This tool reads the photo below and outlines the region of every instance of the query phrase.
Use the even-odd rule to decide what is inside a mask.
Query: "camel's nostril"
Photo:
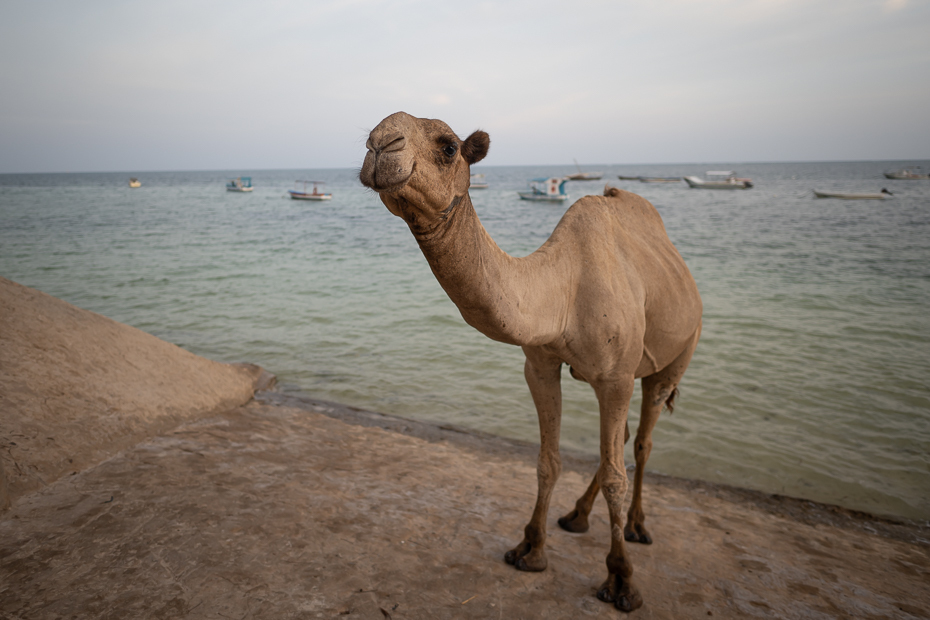
[[[376,152],[382,153],[387,152],[398,151],[404,149],[406,145],[406,138],[401,134],[390,134],[392,135],[385,136],[377,141],[381,144],[375,148]]]

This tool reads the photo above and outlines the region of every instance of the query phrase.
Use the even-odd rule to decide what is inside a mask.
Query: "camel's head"
[[[405,219],[411,227],[420,228],[427,227],[468,193],[470,178],[470,166],[484,158],[487,153],[490,141],[487,132],[476,131],[463,141],[443,121],[413,117],[402,111],[385,118],[371,133],[366,144],[368,150],[360,174],[360,180],[366,186],[378,192],[383,202],[392,213]]]

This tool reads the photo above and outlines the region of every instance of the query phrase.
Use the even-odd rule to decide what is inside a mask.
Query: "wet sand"
[[[524,574],[503,563],[503,553],[519,541],[535,500],[535,445],[269,392],[259,392],[252,401],[220,411],[208,404],[173,414],[183,419],[170,428],[152,424],[143,439],[134,426],[131,445],[112,439],[110,456],[12,497],[12,506],[0,515],[0,618],[549,618],[616,617],[621,613],[593,597],[606,572],[604,561],[609,541],[606,507],[599,499],[587,534],[564,533],[554,521],[572,508],[597,466],[590,458],[567,453],[549,517],[548,570]],[[645,492],[646,522],[655,540],[653,545],[630,545],[636,580],[646,602],[635,618],[930,618],[930,530],[918,524],[893,521],[805,501],[649,474]],[[0,418],[0,457],[6,470],[31,467],[28,460],[13,460],[11,426],[30,422],[27,398]],[[0,386],[30,384],[34,399],[62,387],[54,381],[38,386],[29,373],[40,367],[20,362],[15,377],[4,353]],[[79,367],[88,380],[70,384],[71,396],[90,403],[102,384]],[[156,384],[146,398],[184,399],[191,386]],[[114,404],[142,389],[138,384],[109,385]],[[12,344],[8,314],[0,330],[0,347]],[[88,423],[114,416],[87,406]],[[122,359],[119,346],[99,355]],[[227,375],[226,364],[203,371]],[[239,377],[255,389],[252,375]]]

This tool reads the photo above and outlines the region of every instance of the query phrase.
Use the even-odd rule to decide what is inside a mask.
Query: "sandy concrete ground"
[[[586,535],[560,531],[554,519],[571,509],[596,463],[569,457],[550,514],[549,568],[543,573],[521,573],[502,562],[503,553],[520,539],[535,496],[534,448],[520,443],[421,424],[317,402],[297,402],[271,393],[250,404],[164,433],[16,502],[0,521],[0,618],[551,618],[614,617],[621,613],[593,597],[605,574],[608,528],[605,504],[599,500]],[[632,548],[637,580],[646,601],[638,618],[930,618],[930,548],[926,530],[803,502],[650,475],[646,492],[647,519],[656,543]]]
[[[522,573],[503,563],[503,553],[518,542],[534,501],[536,446],[264,391],[250,401],[255,387],[268,384],[262,370],[207,361],[141,332],[0,278],[0,504],[13,503],[0,517],[0,619],[119,618],[557,618],[614,617],[620,613],[593,596],[605,576],[609,532],[604,502],[596,503],[588,534],[568,534],[557,527],[556,518],[570,510],[598,465],[588,458],[567,454],[550,515],[549,568],[543,573]],[[883,520],[813,503],[647,474],[645,505],[653,546],[632,545],[635,578],[646,602],[638,618],[930,618],[930,527]]]

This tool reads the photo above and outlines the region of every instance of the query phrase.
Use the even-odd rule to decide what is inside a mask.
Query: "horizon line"
[[[585,164],[585,168],[600,166],[606,167],[698,165],[736,165],[828,163],[865,163],[930,162],[930,158],[922,159],[860,159],[838,160],[824,159],[723,161],[661,162],[615,163],[610,164],[602,163]],[[340,167],[228,168],[178,169],[144,170],[135,169],[117,170],[50,171],[14,172],[0,172],[0,176],[55,174],[127,174],[197,172],[230,172],[236,170],[250,170],[258,172],[277,171],[336,170],[344,170],[359,169],[359,166],[344,166]],[[546,167],[565,166],[578,167],[574,164],[505,164],[483,165],[479,163],[471,167],[499,167]]]

